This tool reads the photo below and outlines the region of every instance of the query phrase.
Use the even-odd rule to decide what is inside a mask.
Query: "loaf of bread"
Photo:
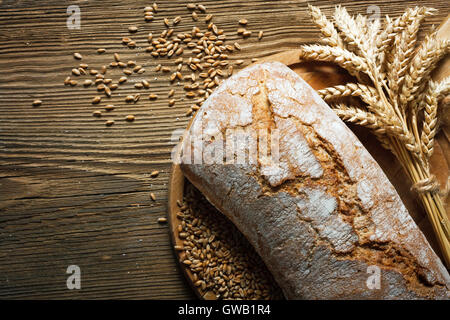
[[[288,299],[449,299],[450,276],[405,208],[395,190],[379,166],[356,137],[307,83],[282,63],[273,62],[255,65],[247,68],[222,83],[206,101],[196,115],[181,144],[181,167],[186,177],[206,196],[208,200],[233,222],[254,247],[263,260]]]

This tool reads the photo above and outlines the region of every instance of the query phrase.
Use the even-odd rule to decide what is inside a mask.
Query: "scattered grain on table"
[[[259,31],[258,36],[258,40],[261,40],[263,38],[264,32],[263,31]]]
[[[159,217],[161,218],[158,218],[158,223],[163,224],[167,223],[167,218],[163,217]]]
[[[138,31],[138,27],[134,26],[130,26],[128,29],[129,32],[132,33],[136,33]]]
[[[191,12],[193,21],[199,21],[199,13],[205,14],[203,23],[194,26],[191,31],[184,26],[182,15],[161,17],[165,27],[161,32],[154,31],[147,33],[147,39],[149,46],[143,49],[150,57],[162,61],[155,67],[154,72],[162,71],[170,74],[167,79],[174,85],[181,85],[187,92],[186,97],[195,99],[196,108],[189,107],[186,112],[186,116],[190,116],[196,112],[213,91],[213,89],[221,83],[221,79],[233,75],[233,68],[228,62],[228,55],[243,48],[236,42],[232,45],[226,43],[228,37],[220,27],[212,22],[214,15],[208,11],[203,4],[188,3],[185,8]],[[145,73],[145,68],[134,60],[130,60],[126,63],[121,60],[121,55],[117,52],[113,52],[113,61],[106,62],[98,69],[93,68],[84,63],[75,68],[72,67],[72,75],[77,77],[94,76],[96,79],[82,79],[84,87],[89,87],[95,83],[97,89],[109,98],[113,96],[112,92],[120,87],[130,88],[128,85],[123,86],[133,74],[139,75]],[[124,36],[121,40],[126,49],[135,49],[139,44],[132,38],[131,34],[136,34],[142,27],[134,24],[127,27],[130,36]],[[160,10],[156,2],[143,8],[145,22],[151,22]],[[249,37],[252,33],[244,27],[248,24],[248,20],[242,17],[239,22],[238,34],[245,38]],[[132,81],[135,90],[150,89],[151,86],[149,80]],[[125,75],[117,79],[114,74],[107,78],[103,77],[109,69],[120,68]],[[129,103],[138,103],[140,95],[128,92],[124,100]],[[69,76],[65,78],[64,85],[75,87],[78,82]],[[175,90],[170,89],[168,96],[168,106],[174,106],[176,100],[172,99]],[[174,71],[168,66],[166,61],[176,57]],[[72,56],[78,60],[85,59],[80,53],[76,52]],[[101,97],[93,97],[92,103],[97,104],[101,102]],[[96,50],[97,54],[102,54],[106,52],[105,48],[101,47]],[[150,93],[148,97],[152,100],[156,100],[158,96],[154,93]],[[105,110],[113,111],[114,107],[105,106]],[[262,39],[263,33],[259,30],[258,39]],[[179,30],[175,31],[175,24]],[[113,122],[108,122],[111,126]],[[200,78],[197,74],[201,74]]]
[[[150,175],[153,179],[154,178],[158,176],[160,172],[157,170],[155,170],[151,172]]]

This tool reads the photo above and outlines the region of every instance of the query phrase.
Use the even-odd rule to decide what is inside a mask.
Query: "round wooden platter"
[[[364,128],[349,126],[352,131],[357,135],[366,148],[380,165],[399,194],[411,215],[424,233],[436,252],[440,254],[431,226],[422,207],[414,193],[410,191],[410,183],[401,166],[391,154],[380,146],[377,140]],[[278,61],[288,66],[298,74],[316,90],[348,82],[352,79],[345,71],[327,63],[301,63],[298,58],[301,50],[291,50],[277,54],[260,59],[257,63],[273,61]],[[182,245],[182,241],[178,236],[178,226],[180,222],[176,215],[179,210],[178,202],[183,200],[185,179],[179,165],[173,164],[169,186],[168,221],[173,245]],[[437,137],[437,141],[431,161],[432,165],[432,171],[437,177],[442,187],[447,183],[450,160],[450,144],[445,134],[441,133]],[[180,267],[189,283],[199,298],[205,298],[194,284],[192,272],[184,264],[180,263]],[[185,257],[183,251],[174,251],[179,261],[183,261]],[[447,213],[450,217],[450,206],[447,202]]]

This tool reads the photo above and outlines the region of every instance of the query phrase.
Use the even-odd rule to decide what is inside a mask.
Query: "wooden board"
[[[91,117],[93,109],[90,102],[95,90],[63,87],[62,82],[75,63],[71,53],[78,51],[90,65],[98,67],[111,60],[112,52],[120,52],[124,59],[135,59],[152,69],[159,62],[151,60],[139,48],[128,52],[120,43],[120,38],[128,36],[127,27],[135,24],[142,28],[135,37],[144,44],[147,31],[162,31],[161,17],[172,19],[179,15],[183,18],[178,30],[188,31],[194,25],[185,7],[187,0],[158,1],[161,15],[153,24],[143,24],[142,9],[153,2],[146,0],[95,0],[91,1],[29,0],[2,0],[0,7],[0,298],[119,299],[179,299],[195,297],[180,270],[170,242],[168,227],[157,223],[159,217],[166,216],[169,176],[171,165],[170,154],[175,143],[171,138],[172,131],[185,128],[189,120],[185,115],[191,101],[181,101],[182,90],[177,90],[175,107],[169,108],[166,96],[169,89],[167,78],[153,75],[152,90],[161,97],[155,102],[142,101],[134,107],[123,105],[122,100],[114,98],[112,102],[121,106],[114,114],[116,125],[105,129],[102,119]],[[261,58],[296,48],[302,43],[315,41],[320,34],[306,13],[307,2],[296,0],[268,1],[200,0],[214,16],[214,20],[229,36],[231,43],[239,38],[236,33],[238,19],[246,18],[254,35],[244,42],[243,50],[229,55],[231,60],[243,59],[247,66],[253,57]],[[369,5],[378,5],[382,15],[399,16],[408,6],[425,5],[438,9],[437,14],[426,20],[423,31],[429,31],[432,25],[438,25],[449,13],[448,1],[440,0],[413,1],[390,0],[386,1],[307,1],[330,14],[337,3],[345,6],[353,14],[366,14]],[[68,290],[66,286],[66,268],[73,264],[79,265],[82,273],[80,290]],[[81,30],[69,30],[66,25],[68,16],[66,10],[69,5],[78,5],[81,10]],[[131,124],[125,123],[124,117],[133,111],[137,120]],[[35,98],[44,101],[40,108],[32,108],[31,103]],[[99,56],[95,52],[98,47],[107,48],[107,55]],[[153,169],[161,172],[157,178],[150,179],[149,174]],[[129,83],[121,95],[135,92]],[[254,34],[264,30],[264,38],[259,42]],[[149,192],[155,193],[157,202],[150,201]]]
[[[382,148],[379,143],[367,129],[359,127],[349,126],[378,163],[396,189],[409,212],[424,233],[439,256],[441,254],[430,224],[423,208],[418,202],[416,194],[410,190],[410,183],[404,183],[408,180],[400,164],[390,152]],[[304,62],[299,62],[300,49],[294,49],[263,58],[256,63],[270,62],[275,61],[280,62],[288,66],[306,81],[312,87],[317,90],[353,81],[346,71],[328,63]],[[183,199],[184,191],[184,177],[179,165],[173,164],[169,188],[169,200],[168,207],[171,236],[174,245],[183,246],[183,242],[178,236],[178,226],[180,222],[176,215],[179,210],[176,202]],[[448,160],[449,153],[448,148],[448,140],[444,134],[439,134],[434,153],[430,161],[432,165],[432,173],[437,176],[442,188],[445,188],[449,175],[450,162]],[[189,269],[181,263],[180,266],[188,282],[196,293],[202,299],[202,295],[193,283],[193,275]],[[434,75],[434,79],[442,79],[448,72],[445,61]],[[184,251],[177,251],[176,253],[180,262],[185,259]],[[442,38],[450,37],[450,33],[441,33]],[[446,205],[447,213],[450,219],[450,206]],[[446,21],[441,25],[447,28]],[[187,128],[189,129],[192,119]]]

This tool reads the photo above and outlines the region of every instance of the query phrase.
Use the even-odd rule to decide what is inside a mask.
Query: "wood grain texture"
[[[157,224],[157,218],[166,215],[167,192],[170,166],[170,153],[176,141],[171,140],[172,130],[184,128],[189,120],[184,114],[191,102],[184,98],[181,86],[177,89],[175,106],[169,109],[166,97],[169,86],[167,76],[150,72],[158,62],[143,52],[148,31],[162,32],[162,17],[173,18],[179,14],[184,18],[175,31],[189,31],[194,25],[185,6],[186,2],[173,0],[159,3],[160,10],[152,24],[143,22],[142,8],[150,2],[117,0],[93,1],[14,1],[2,0],[0,6],[0,298],[170,298],[177,299],[194,297],[177,265],[171,246],[167,226]],[[246,17],[249,21],[248,28],[254,32],[251,38],[243,42],[243,50],[231,55],[230,60],[245,59],[247,65],[252,57],[262,57],[297,47],[300,42],[314,42],[319,34],[306,15],[306,1],[201,1],[215,17],[215,22],[232,39],[239,39],[235,33],[238,19]],[[147,69],[145,76],[152,80],[150,92],[157,93],[161,98],[154,102],[143,99],[136,105],[126,105],[123,101],[125,95],[137,92],[130,81],[109,100],[120,107],[101,119],[92,118],[93,107],[90,102],[95,93],[95,88],[65,87],[61,82],[79,62],[73,59],[72,52],[81,52],[84,62],[97,68],[112,61],[112,52],[119,52],[125,60],[136,60]],[[366,13],[369,5],[379,5],[382,15],[398,16],[407,6],[426,5],[439,9],[439,13],[426,21],[426,31],[433,24],[437,25],[449,12],[447,1],[339,1],[353,13]],[[80,266],[82,274],[81,290],[67,290],[66,285],[66,267],[72,264]],[[70,30],[66,27],[67,5],[79,4],[81,11],[81,30]],[[137,39],[138,47],[132,51],[121,46],[120,39],[128,35],[127,28],[135,24],[142,28],[133,38]],[[329,14],[337,1],[308,1]],[[123,119],[130,112],[136,116],[135,123],[126,123]],[[114,118],[117,124],[109,128],[104,127],[104,120]],[[34,108],[30,105],[35,98],[43,101],[42,107]],[[108,50],[104,55],[96,55],[95,50],[101,46]],[[259,42],[254,34],[263,29],[265,37]],[[162,173],[153,180],[149,175],[153,169]],[[158,201],[151,202],[149,192],[155,192]],[[163,64],[172,65],[167,59],[161,59]]]

